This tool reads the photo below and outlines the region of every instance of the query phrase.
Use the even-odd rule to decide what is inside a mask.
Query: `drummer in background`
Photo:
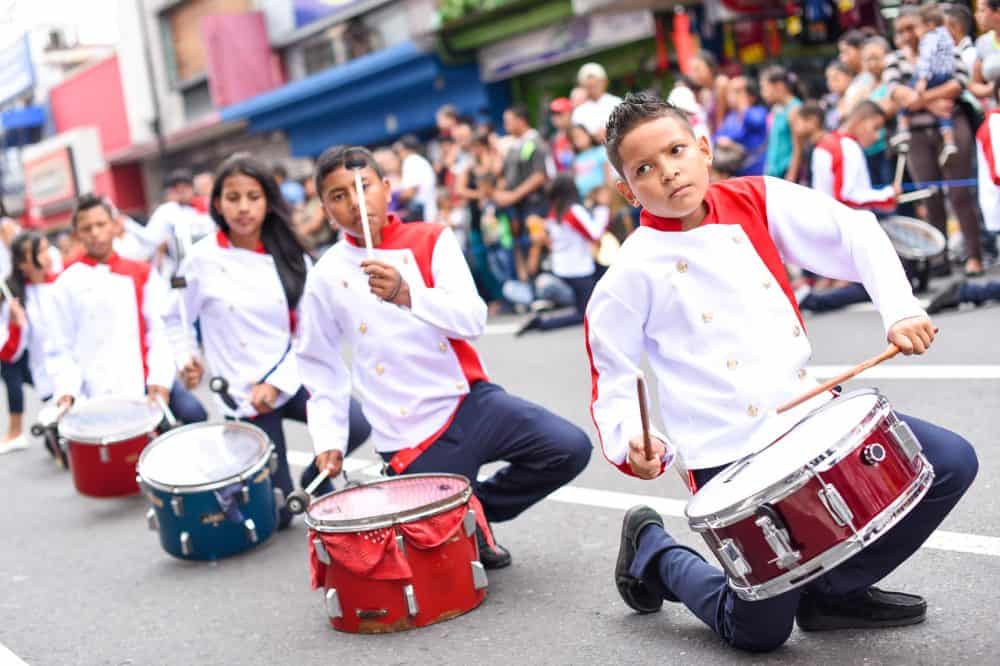
[[[609,158],[624,179],[617,187],[631,205],[642,208],[642,225],[622,246],[620,255],[596,288],[589,304],[587,343],[593,378],[592,411],[607,459],[625,474],[645,479],[658,478],[680,453],[695,491],[732,462],[763,448],[833,396],[825,393],[781,415],[773,415],[776,407],[818,385],[805,370],[811,351],[781,258],[820,273],[864,283],[881,314],[888,340],[907,354],[923,354],[933,341],[936,330],[915,299],[890,242],[870,213],[852,210],[826,196],[784,180],[767,177],[736,178],[708,185],[712,152],[705,141],[696,141],[684,114],[649,94],[631,95],[612,113],[607,130]],[[957,434],[915,418],[899,415],[912,428],[936,474],[928,493],[905,518],[868,548],[809,585],[766,600],[745,602],[727,585],[725,574],[666,533],[661,517],[650,507],[635,506],[625,514],[615,576],[618,591],[629,606],[642,614],[658,611],[664,599],[683,603],[731,646],[748,651],[770,651],[785,643],[796,620],[804,631],[897,626],[923,621],[927,605],[921,597],[871,587],[919,549],[959,500],[974,479],[978,464],[973,448]],[[657,379],[664,433],[652,433],[654,460],[645,458],[635,378],[645,353]]]
[[[977,171],[978,183],[978,197],[984,223],[987,230],[995,233],[1000,232],[1000,108],[995,108],[988,112],[976,135],[978,167]],[[934,297],[928,306],[928,313],[935,313],[959,307],[963,303],[970,303],[978,306],[992,300],[1000,300],[1000,281],[991,281],[983,283],[971,283],[964,279],[953,282]],[[995,87],[1000,94],[1000,82]]]
[[[52,309],[46,312],[46,371],[51,378],[59,404],[71,403],[77,399],[110,396],[136,398],[145,394],[166,400],[177,419],[187,423],[207,420],[207,414],[196,398],[180,386],[175,377],[175,371],[162,320],[167,298],[166,286],[148,264],[122,258],[113,250],[114,228],[111,206],[103,199],[88,193],[78,199],[72,219],[74,233],[85,249],[84,256],[67,267],[52,287]]]
[[[163,275],[172,275],[176,268],[179,254],[186,248],[177,249],[175,241],[179,236],[196,241],[215,232],[211,217],[198,211],[195,205],[194,179],[190,171],[185,169],[178,169],[169,173],[165,182],[166,190],[165,197],[166,201],[157,207],[144,228],[145,243],[158,255],[153,257],[155,265]]]
[[[198,242],[179,270],[187,285],[180,290],[190,323],[199,320],[207,365],[215,375],[226,379],[235,410],[220,398],[217,404],[226,418],[245,420],[263,429],[274,443],[280,460],[274,483],[288,496],[294,488],[288,465],[282,420],[290,419],[305,423],[307,394],[301,383],[292,342],[300,318],[299,311],[309,260],[291,227],[290,212],[268,167],[247,153],[233,155],[219,167],[210,198],[210,212],[220,231]],[[352,403],[346,440],[351,449],[363,443],[371,432],[358,404]],[[181,369],[187,388],[195,388],[203,378],[204,366],[194,357]],[[166,316],[167,327],[175,331],[181,326],[180,302],[175,299]],[[279,528],[287,527],[293,515],[283,508]],[[316,475],[314,464],[305,471],[303,486]],[[319,494],[332,490],[328,481],[315,492]]]
[[[24,406],[23,384],[32,384],[43,403],[53,395],[52,385],[45,368],[44,348],[46,333],[45,312],[52,307],[50,303],[52,288],[56,276],[50,244],[43,235],[34,231],[18,233],[11,242],[12,270],[7,283],[14,300],[9,303],[5,298],[0,308],[0,358],[4,363],[4,378],[8,388],[9,422],[7,439],[0,446],[0,454],[26,448],[29,441],[22,431]]]
[[[357,147],[336,147],[323,152],[316,165],[317,188],[328,216],[344,231],[344,238],[324,254],[310,274],[304,291],[297,352],[302,380],[310,394],[308,420],[319,467],[338,475],[348,448],[348,406],[352,385],[373,427],[374,448],[388,464],[387,473],[456,473],[469,479],[489,521],[508,521],[575,477],[586,466],[592,449],[587,436],[578,427],[534,404],[511,395],[489,381],[480,358],[469,342],[484,333],[487,312],[453,232],[439,223],[406,223],[386,212],[392,191],[369,150]],[[375,258],[368,260],[351,162],[360,161]],[[481,561],[487,569],[510,565],[510,554],[481,529],[478,533]],[[482,464],[501,460],[511,463],[486,480],[476,481]],[[348,370],[340,354],[342,342],[352,350],[352,370]]]
[[[861,102],[851,111],[838,130],[823,135],[813,150],[810,165],[812,188],[851,208],[887,212],[893,210],[901,190],[897,185],[888,185],[878,188],[873,188],[864,149],[876,142],[885,123],[884,111],[875,103],[867,100]],[[870,300],[868,292],[860,282],[834,282],[832,288],[822,291],[805,288],[797,291],[799,309],[815,312],[827,312]]]

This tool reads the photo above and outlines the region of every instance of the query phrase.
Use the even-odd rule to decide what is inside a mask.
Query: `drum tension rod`
[[[776,556],[773,562],[782,569],[791,569],[801,558],[801,552],[792,548],[790,534],[784,521],[776,509],[768,504],[763,504],[757,511],[758,518],[754,521],[756,525],[761,528],[765,539]]]

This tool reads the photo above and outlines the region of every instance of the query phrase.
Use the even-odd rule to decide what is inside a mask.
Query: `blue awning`
[[[41,130],[46,124],[46,109],[42,106],[29,106],[21,108],[4,111],[0,114],[0,131],[2,135],[0,142],[6,148],[22,146],[37,141]]]
[[[345,143],[367,145],[384,143],[404,133],[421,132],[433,126],[435,113],[442,105],[453,104],[463,113],[473,114],[492,106],[490,102],[498,94],[480,81],[477,65],[445,66],[436,56],[420,51],[411,41],[373,53],[226,108],[221,112],[224,120],[248,120],[250,131],[284,130],[295,156],[315,156],[329,146]]]

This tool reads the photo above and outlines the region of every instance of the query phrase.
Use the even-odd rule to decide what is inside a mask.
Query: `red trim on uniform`
[[[844,173],[845,163],[842,142],[845,139],[858,143],[856,139],[850,135],[842,132],[832,132],[825,135],[815,148],[823,150],[831,155],[832,160],[831,167],[834,178],[834,189],[833,196],[839,202],[852,208],[860,209],[877,208],[894,208],[896,204],[895,197],[883,200],[864,202],[856,202],[847,198],[844,192]]]
[[[21,327],[11,321],[8,326],[8,337],[6,342],[0,350],[0,360],[7,362],[12,362],[20,346],[22,331]]]
[[[706,192],[705,201],[708,211],[700,226],[715,224],[738,224],[747,235],[757,253],[785,294],[804,330],[805,325],[780,254],[768,230],[765,183],[763,176],[749,176],[731,179],[712,184]],[[641,224],[660,231],[671,232],[681,232],[681,223],[679,219],[659,217],[644,209],[641,214]]]
[[[565,224],[581,235],[586,240],[589,242],[594,243],[598,241],[600,237],[594,237],[588,229],[573,212],[572,207],[564,212],[561,222]]]
[[[233,248],[231,241],[226,233],[221,229],[217,231],[216,236],[217,243],[220,248]],[[254,250],[255,252],[263,254],[266,253],[262,240],[259,240]],[[243,248],[235,248],[239,250]]]
[[[459,409],[464,401],[465,396],[461,396],[459,400],[458,405],[440,429],[420,443],[413,447],[399,450],[393,455],[388,464],[397,474],[401,474],[425,451],[436,442],[439,437],[450,427],[457,415]]]
[[[996,157],[993,153],[993,146],[991,136],[990,123],[990,119],[996,115],[1000,114],[1000,109],[994,109],[988,112],[983,122],[977,131],[976,138],[982,150],[989,169],[991,179],[995,185],[1000,186],[1000,174],[997,169]]]

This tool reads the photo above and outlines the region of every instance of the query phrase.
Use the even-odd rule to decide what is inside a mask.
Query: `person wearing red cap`
[[[558,172],[571,171],[575,153],[572,142],[569,137],[569,131],[572,126],[572,114],[574,107],[572,101],[564,96],[552,101],[550,105],[551,119],[555,132],[550,142],[550,150]]]

